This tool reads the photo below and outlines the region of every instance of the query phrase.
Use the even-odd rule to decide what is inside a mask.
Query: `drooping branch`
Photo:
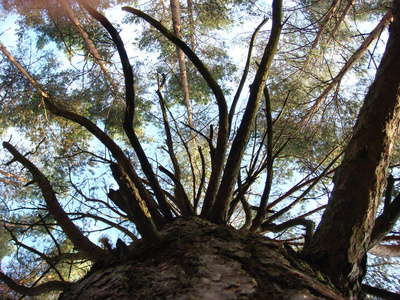
[[[34,180],[40,188],[48,209],[67,236],[71,241],[76,249],[85,253],[94,261],[104,259],[107,257],[107,253],[102,250],[101,248],[94,244],[86,237],[82,233],[79,229],[70,219],[57,200],[56,194],[49,181],[39,169],[8,142],[3,142],[3,147],[5,148],[13,155],[14,159],[20,163],[29,170]]]
[[[210,219],[215,222],[225,222],[227,217],[227,209],[231,199],[243,156],[250,137],[250,135],[259,107],[262,98],[265,85],[272,63],[274,56],[277,51],[278,43],[282,26],[281,22],[282,16],[282,0],[274,0],[272,5],[273,9],[273,13],[271,34],[258,69],[253,82],[250,88],[250,94],[242,120],[232,144],[226,164],[217,197],[210,213]]]
[[[110,34],[114,43],[117,48],[123,68],[123,72],[125,80],[126,97],[125,117],[123,126],[128,138],[138,157],[143,171],[150,183],[160,207],[161,210],[164,216],[167,220],[172,220],[172,214],[168,203],[151,166],[135,132],[133,126],[135,107],[135,95],[133,73],[123,42],[118,32],[105,16],[99,13],[84,0],[77,0],[89,13],[94,18],[99,21]]]

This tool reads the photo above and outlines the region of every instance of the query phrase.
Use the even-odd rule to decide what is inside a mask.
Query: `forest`
[[[0,152],[0,259],[0,299],[400,299],[400,222],[400,149],[398,128],[400,117],[400,1],[340,0],[152,0],[1,0],[0,5],[0,132],[2,144]]]

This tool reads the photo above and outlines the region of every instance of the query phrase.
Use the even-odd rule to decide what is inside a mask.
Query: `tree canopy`
[[[400,85],[398,48],[400,28],[399,2],[340,0],[325,1],[239,0],[136,1],[62,0],[2,0],[1,6],[0,132],[3,142],[1,154],[0,185],[2,190],[0,239],[2,243],[1,297],[55,297],[85,275],[95,262],[115,263],[115,253],[140,239],[156,248],[162,239],[160,231],[177,218],[198,216],[215,224],[227,224],[240,231],[260,234],[291,247],[309,264],[327,275],[343,297],[361,298],[364,293],[384,295],[382,289],[400,293],[396,267],[399,261],[399,150],[398,136]]]

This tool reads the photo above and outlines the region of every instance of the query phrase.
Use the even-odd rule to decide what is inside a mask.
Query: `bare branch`
[[[183,51],[191,62],[192,62],[209,86],[213,93],[216,99],[219,111],[219,127],[216,150],[212,162],[212,168],[207,191],[204,200],[202,215],[208,215],[217,193],[219,183],[223,169],[224,159],[225,161],[226,145],[229,133],[228,121],[228,109],[224,94],[221,88],[208,69],[198,57],[190,48],[187,44],[182,41],[166,28],[159,22],[141,11],[130,7],[123,7],[123,10],[127,11],[145,20],[146,21],[158,30],[168,39]]]
[[[135,106],[135,97],[133,73],[123,42],[118,32],[105,16],[99,13],[84,0],[77,0],[89,13],[93,17],[101,23],[111,36],[118,51],[123,68],[124,78],[125,78],[126,100],[125,119],[123,125],[125,131],[131,144],[135,151],[138,157],[143,170],[153,189],[161,210],[165,218],[170,221],[172,220],[172,215],[169,204],[168,204],[157,179],[144,151],[134,130],[133,125]]]
[[[52,281],[46,282],[38,286],[29,288],[19,284],[7,275],[0,271],[0,280],[4,282],[8,286],[15,291],[23,295],[34,296],[40,295],[51,291],[58,290],[62,290],[60,291],[66,290],[74,284],[70,282],[60,281]]]
[[[27,159],[15,148],[9,142],[3,142],[3,147],[7,149],[14,157],[15,160],[19,162],[31,172],[33,178],[40,188],[48,209],[57,221],[59,225],[74,245],[77,250],[85,252],[88,256],[94,260],[104,259],[108,256],[101,248],[94,244],[86,237],[82,233],[74,223],[70,219],[57,200],[56,194],[47,178],[39,170],[36,166]]]
[[[272,5],[273,7],[273,19],[271,33],[269,40],[264,52],[261,62],[250,89],[250,94],[242,120],[232,144],[227,161],[217,197],[210,213],[210,219],[215,222],[226,222],[228,205],[231,200],[237,177],[240,170],[241,161],[246,147],[249,140],[252,127],[254,123],[262,97],[265,85],[274,56],[277,50],[278,43],[282,26],[281,22],[282,16],[282,0],[274,0]]]

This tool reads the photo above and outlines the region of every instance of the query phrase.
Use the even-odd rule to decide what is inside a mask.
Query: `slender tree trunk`
[[[187,77],[187,72],[186,68],[185,55],[182,50],[178,47],[176,47],[179,67],[180,73],[180,82],[184,96],[184,102],[187,110],[188,118],[188,123],[190,127],[193,127],[193,121],[190,101],[189,94],[189,87]],[[175,35],[180,39],[183,39],[181,28],[181,22],[180,5],[179,0],[170,0],[173,27]]]
[[[187,0],[187,4],[189,20],[189,34],[191,46],[194,51],[195,48],[194,29],[194,7],[193,0]]]
[[[305,257],[331,277],[333,283],[352,299],[360,299],[361,281],[365,273],[366,253],[369,248],[372,229],[375,223],[377,209],[381,201],[386,183],[388,168],[400,119],[400,58],[398,54],[400,47],[400,26],[399,1],[395,1],[393,10],[393,21],[389,28],[390,34],[387,46],[374,82],[371,86],[361,109],[355,126],[353,135],[347,147],[342,163],[334,178],[335,187],[321,221],[310,243],[304,250]]]

